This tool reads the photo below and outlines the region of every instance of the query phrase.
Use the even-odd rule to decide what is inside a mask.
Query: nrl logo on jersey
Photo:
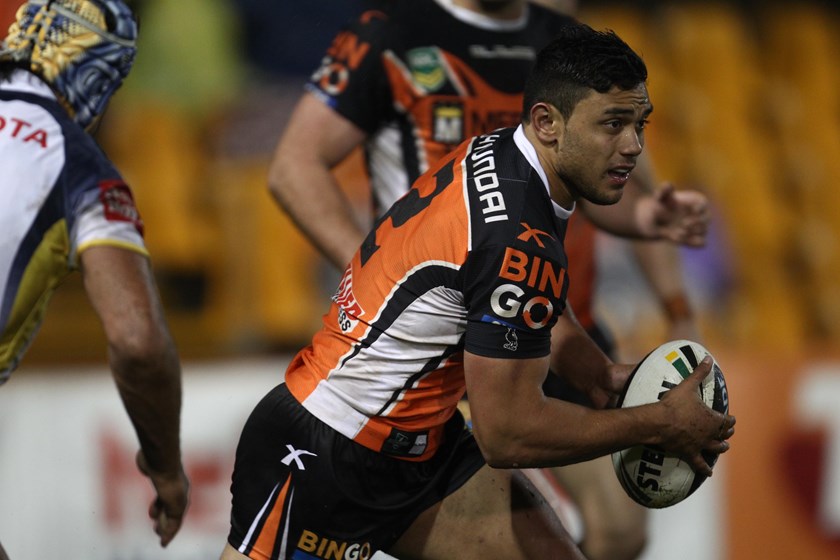
[[[432,47],[423,47],[410,50],[407,54],[407,60],[409,69],[414,83],[427,92],[434,92],[441,88],[444,84],[446,79],[443,61],[439,49]]]

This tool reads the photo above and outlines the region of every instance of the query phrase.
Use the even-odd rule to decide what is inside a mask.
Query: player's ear
[[[564,128],[564,124],[562,116],[556,108],[549,103],[543,102],[538,102],[533,105],[530,111],[531,125],[538,138],[541,143],[549,145],[553,145],[560,137]]]

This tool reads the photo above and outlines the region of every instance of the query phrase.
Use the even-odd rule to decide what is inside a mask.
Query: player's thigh
[[[593,530],[595,526],[602,525],[610,527],[614,531],[624,532],[631,531],[644,531],[647,519],[647,510],[629,497],[619,484],[610,456],[605,456],[589,461],[551,469],[552,473],[561,485],[569,494],[579,509],[589,530]]]
[[[422,558],[426,560],[448,560],[454,558],[461,560],[532,560],[536,559],[583,560],[583,556],[546,501],[519,470],[494,469],[484,466],[464,486],[422,514],[403,535],[391,552],[399,558]]]

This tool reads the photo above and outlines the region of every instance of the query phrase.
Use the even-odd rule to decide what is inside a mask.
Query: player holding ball
[[[233,474],[231,527],[222,559],[294,558],[324,550],[382,551],[403,558],[475,560],[553,558],[580,560],[585,558],[550,507],[517,469],[569,464],[609,454],[639,444],[656,445],[685,458],[698,473],[712,475],[703,453],[724,453],[734,432],[734,417],[707,407],[698,389],[711,370],[711,359],[702,360],[690,375],[655,404],[613,409],[633,367],[612,362],[583,330],[566,304],[568,281],[564,237],[568,219],[580,204],[603,210],[618,202],[644,145],[644,127],[653,108],[646,88],[647,68],[639,56],[614,33],[571,24],[558,32],[554,41],[540,51],[525,90],[521,123],[467,140],[429,169],[378,221],[347,265],[321,329],[291,362],[282,381],[256,405],[241,434]],[[667,201],[654,196],[631,199],[638,211],[623,225],[640,236],[681,240],[703,234],[708,216],[700,193],[670,192]],[[551,370],[590,397],[595,409],[545,396],[542,387]],[[467,429],[456,405],[467,391],[474,429]]]

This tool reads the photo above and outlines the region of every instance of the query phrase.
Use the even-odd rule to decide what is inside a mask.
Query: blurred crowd
[[[714,204],[715,220],[707,248],[685,251],[684,260],[694,302],[709,343],[793,351],[840,342],[840,197],[833,182],[840,176],[840,75],[835,70],[840,57],[840,13],[827,2],[586,2],[580,2],[580,19],[597,28],[612,28],[644,57],[650,69],[649,85],[654,107],[647,143],[660,178],[707,191]],[[292,107],[339,27],[363,5],[361,1],[275,2],[263,0],[143,0],[134,2],[142,20],[136,68],[114,100],[96,137],[132,186],[146,225],[146,238],[177,340],[186,358],[222,353],[298,349],[317,327],[318,310],[326,310],[336,277],[272,201],[265,186],[268,162]],[[622,243],[604,238],[601,247],[600,311],[631,344],[645,345],[659,335],[656,313],[640,304],[632,268],[621,265]],[[360,156],[338,169],[338,176],[362,218],[370,211]],[[51,312],[55,333],[78,332],[86,306],[70,306]],[[64,335],[53,337],[78,351],[85,341],[68,341]]]

